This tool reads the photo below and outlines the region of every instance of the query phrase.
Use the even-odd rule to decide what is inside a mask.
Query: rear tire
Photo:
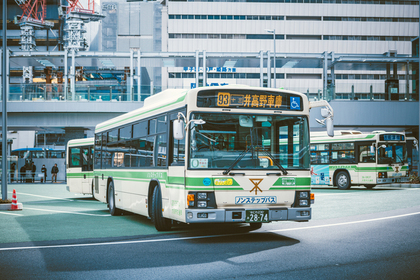
[[[172,225],[172,221],[169,219],[163,217],[162,214],[162,197],[160,189],[157,185],[154,189],[153,193],[152,202],[152,221],[154,222],[155,228],[159,231],[168,231],[171,229]]]
[[[350,186],[350,178],[349,174],[345,171],[340,171],[336,176],[336,183],[338,188],[342,190],[347,190]]]
[[[116,208],[115,201],[115,193],[114,189],[113,182],[110,182],[110,183],[108,187],[108,203],[109,211],[112,216],[116,216],[120,214],[120,213],[119,209]]]

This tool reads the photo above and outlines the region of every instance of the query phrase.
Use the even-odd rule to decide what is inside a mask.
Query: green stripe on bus
[[[315,139],[318,137],[315,137],[311,138],[311,143],[320,142],[329,142],[346,141],[357,141],[369,139],[373,138],[377,135],[373,134],[370,134],[364,137],[359,138],[355,138],[341,139],[341,138],[338,140],[333,138],[329,139]]]
[[[293,186],[289,187],[272,187],[268,190],[310,190],[310,187],[298,187]]]
[[[185,94],[173,102],[163,105],[159,107],[148,110],[149,111],[142,112],[136,115],[128,117],[124,119],[102,126],[98,126],[97,130],[101,130],[111,126],[113,126],[119,123],[124,122],[131,119],[136,118],[140,116],[154,111],[168,106],[173,105],[177,103],[182,102],[185,98],[187,93],[185,93]]]
[[[311,178],[309,177],[291,177],[293,178],[287,177],[281,177],[272,185],[275,186],[310,186],[311,184]]]
[[[220,183],[220,184],[227,183],[231,183],[228,185],[216,185],[219,186],[240,186],[238,182],[233,178],[225,177],[218,178],[202,177],[187,177],[186,180],[186,185],[191,186],[212,186],[218,184],[213,181],[217,180],[221,180]],[[204,183],[205,179],[209,179],[211,180],[205,183],[207,184]]]

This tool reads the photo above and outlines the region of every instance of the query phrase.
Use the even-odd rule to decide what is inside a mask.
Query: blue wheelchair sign
[[[301,109],[301,105],[300,103],[301,101],[299,97],[290,97],[290,109],[293,110],[299,110]]]

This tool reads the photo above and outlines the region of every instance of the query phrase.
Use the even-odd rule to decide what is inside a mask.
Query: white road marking
[[[23,216],[23,214],[12,213],[7,211],[0,211],[0,214],[12,215],[17,216]]]
[[[142,243],[165,242],[170,241],[189,240],[198,239],[213,238],[239,235],[243,235],[243,233],[237,233],[235,234],[213,235],[206,236],[184,237],[175,238],[159,239],[146,240],[126,241],[111,242],[99,243],[71,244],[65,245],[35,246],[31,247],[20,247],[0,248],[0,251],[25,250],[34,249],[64,248],[78,247],[99,246],[115,245],[134,244]],[[335,226],[339,226],[360,223],[371,222],[383,220],[392,219],[416,215],[420,214],[420,212],[414,212],[416,213],[411,213],[399,215],[380,218],[372,219],[350,222],[316,226],[307,227],[299,228],[295,228],[276,230],[271,230],[267,232],[277,232],[299,230],[318,228]]]
[[[290,231],[308,229],[320,228],[338,226],[339,226],[362,223],[379,221],[383,220],[392,219],[416,215],[420,214],[420,212],[413,212],[415,213],[411,213],[393,216],[379,218],[364,220],[349,222],[338,223],[334,224],[330,224],[315,226],[311,226],[299,228],[282,229],[276,230],[270,230],[270,232],[279,232]]]
[[[109,214],[103,215],[95,214],[91,214],[78,212],[66,211],[55,210],[47,209],[35,208],[31,208],[25,207],[25,209],[40,211],[50,212],[59,213],[75,214],[78,215],[94,216],[101,217],[105,217],[112,216]],[[99,211],[96,209],[82,209],[85,211]]]
[[[18,198],[18,195],[25,195],[38,197],[45,198],[60,200],[73,201],[75,200],[64,198],[52,197],[39,195],[24,193],[18,192],[17,195]],[[13,192],[8,192],[11,193]]]

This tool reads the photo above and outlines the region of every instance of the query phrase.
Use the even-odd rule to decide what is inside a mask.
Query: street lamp
[[[274,50],[274,67],[273,72],[274,70],[274,74],[273,85],[275,89],[276,87],[276,34],[275,29],[271,30],[272,29],[266,29],[266,32],[271,33],[273,34]],[[271,72],[270,75],[271,77]]]

